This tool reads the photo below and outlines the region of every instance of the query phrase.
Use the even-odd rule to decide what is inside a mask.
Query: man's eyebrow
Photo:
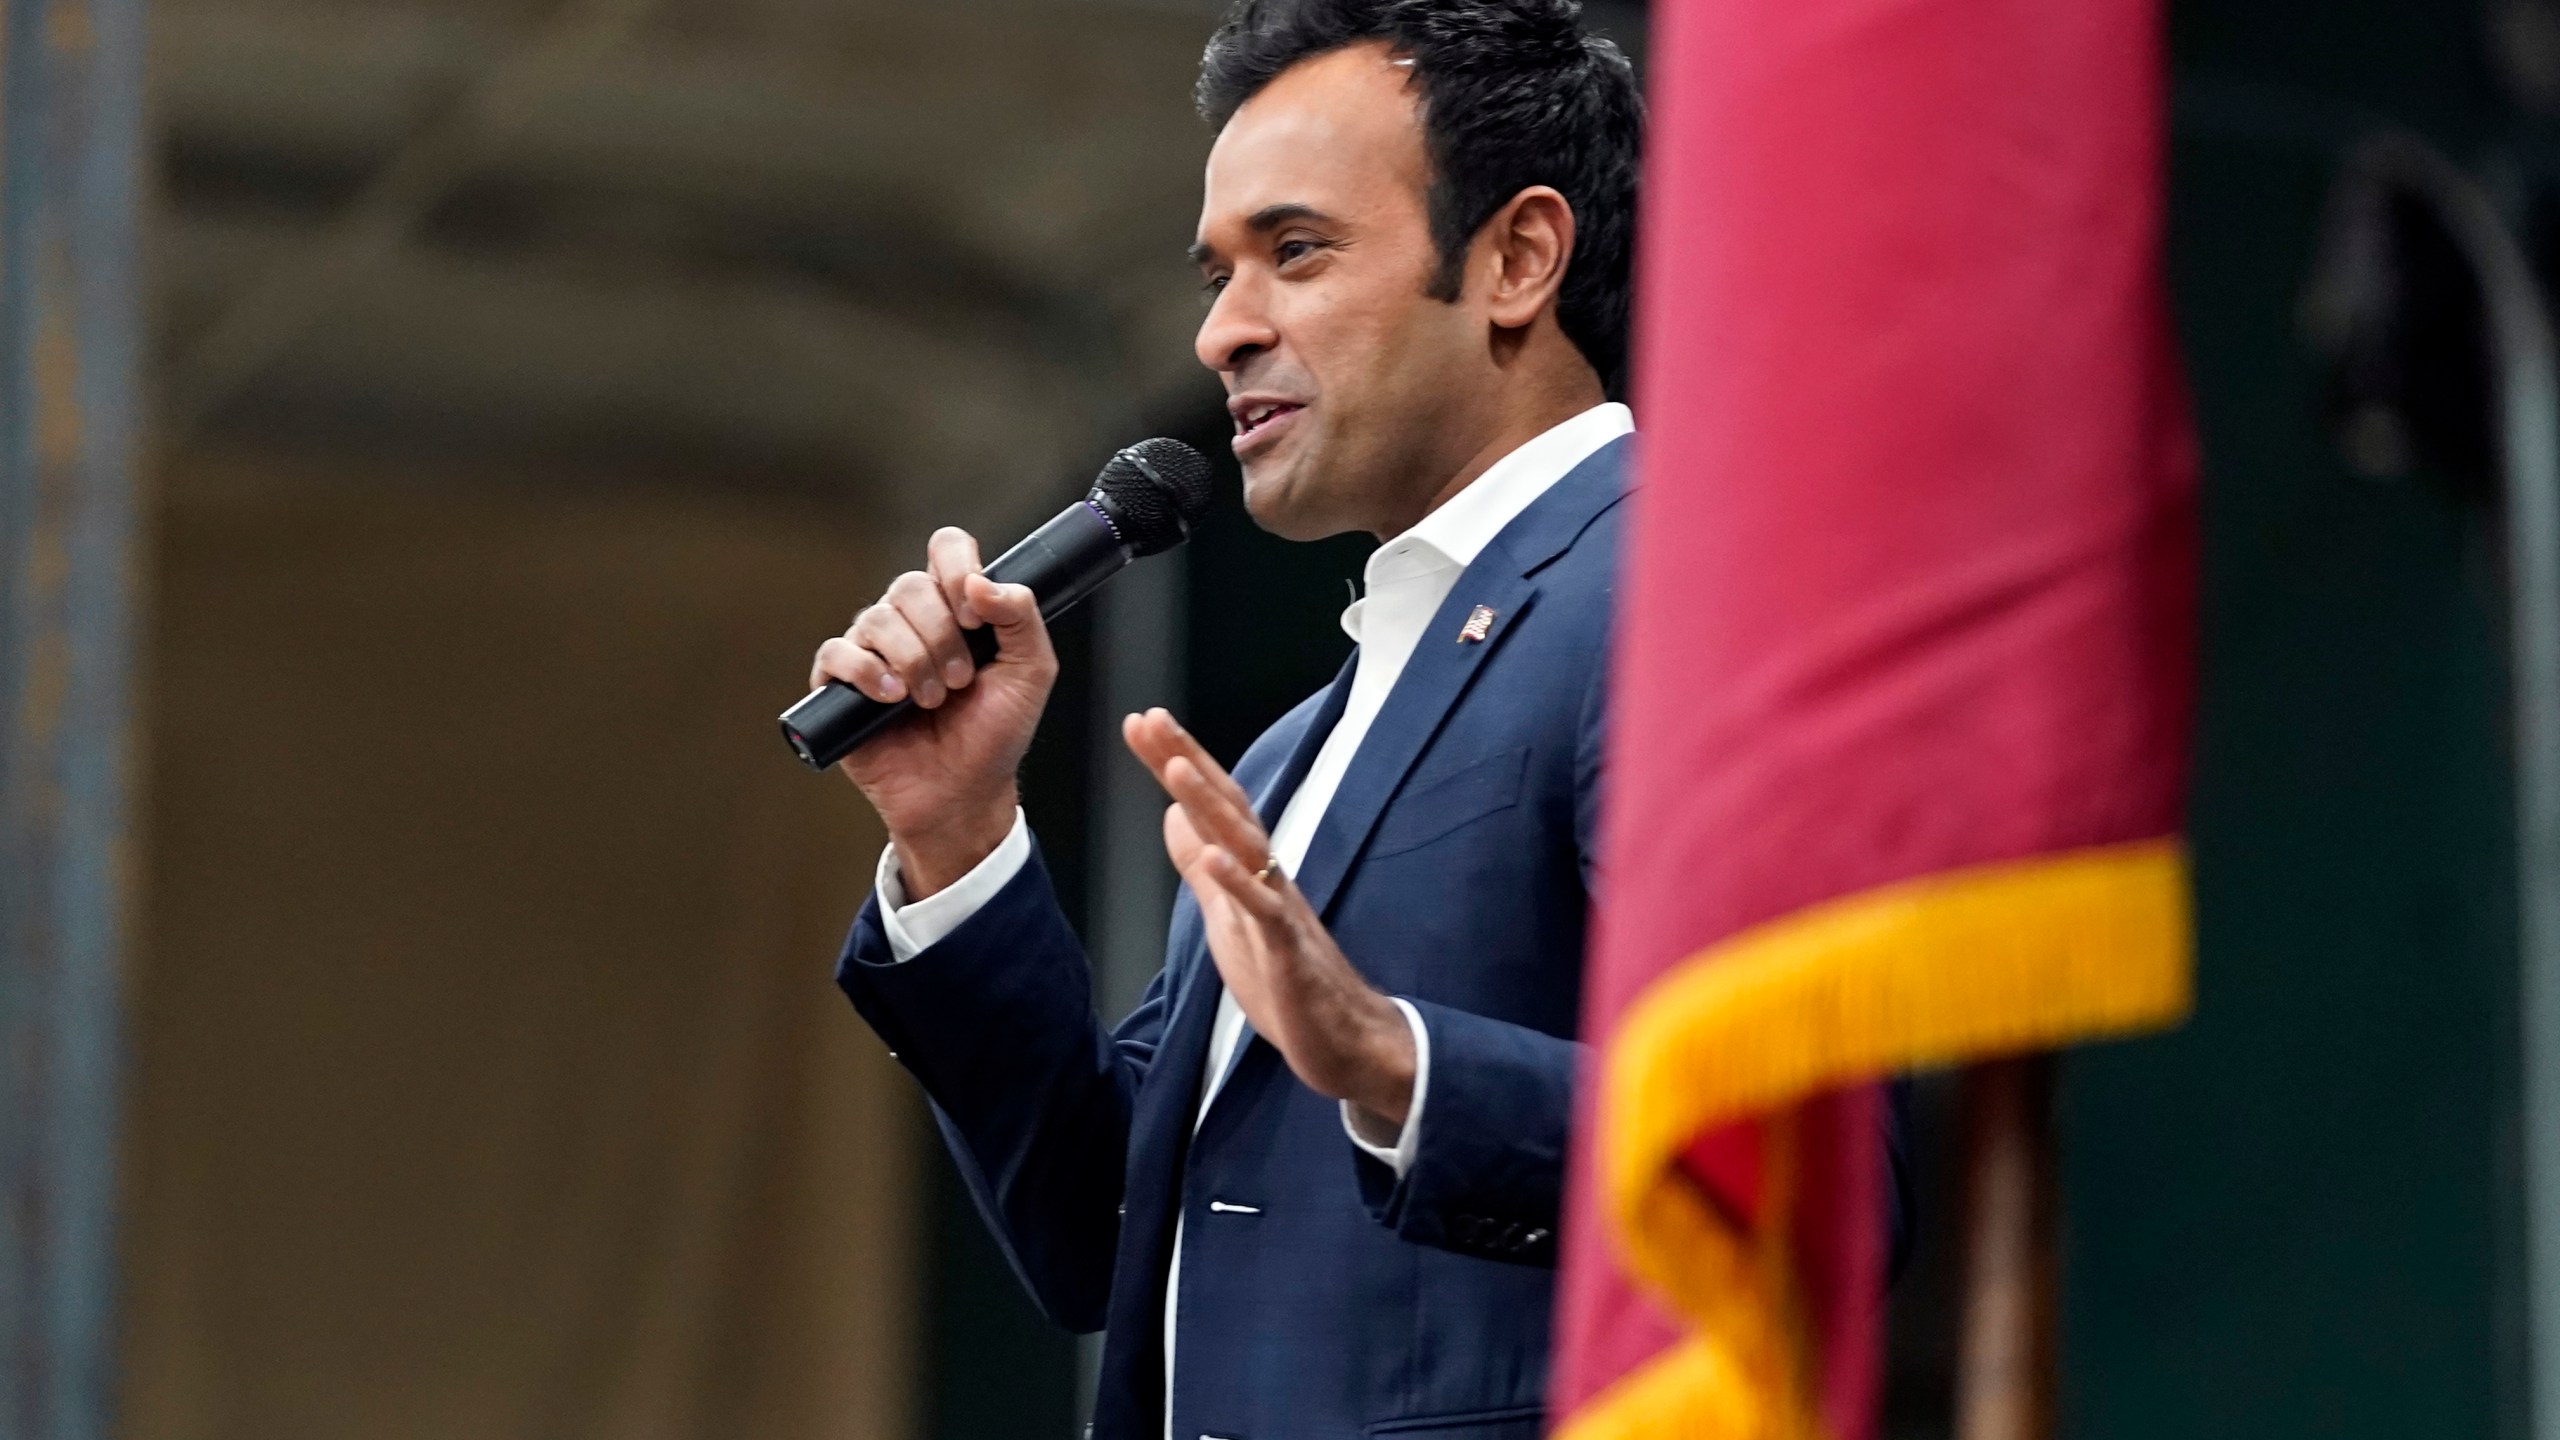
[[[1271,205],[1256,212],[1246,223],[1247,229],[1254,234],[1263,234],[1289,223],[1304,220],[1330,224],[1334,218],[1310,205],[1291,202]]]
[[[1308,204],[1297,202],[1284,202],[1267,206],[1251,215],[1244,224],[1249,233],[1261,235],[1296,221],[1310,221],[1329,224],[1335,222],[1333,217]],[[1195,266],[1206,265],[1216,258],[1215,251],[1205,242],[1194,241],[1187,249],[1188,260]]]

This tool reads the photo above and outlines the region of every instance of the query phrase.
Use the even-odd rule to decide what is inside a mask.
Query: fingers
[[[1152,751],[1156,743],[1146,715],[1138,713],[1124,715],[1121,726],[1124,744],[1141,763],[1146,766],[1152,776],[1158,774],[1160,764]]]
[[[965,585],[979,570],[977,544],[967,532],[947,526],[930,537],[926,570],[905,572],[890,583],[879,602],[861,612],[840,640],[827,642],[813,663],[812,686],[839,679],[873,698],[891,702],[911,697],[922,707],[932,708],[973,680],[976,668],[963,632],[982,623],[965,598]]]
[[[906,572],[891,583],[882,603],[896,610],[923,649],[925,656],[924,674],[902,673],[911,692],[917,695],[919,704],[926,704],[927,681],[937,681],[946,690],[966,688],[976,668],[966,648],[962,631],[939,581],[924,572]]]
[[[942,527],[929,538],[927,570],[943,594],[946,604],[962,629],[977,629],[983,621],[967,598],[967,578],[983,570],[979,547],[973,536],[958,527]]]
[[[1224,796],[1229,802],[1251,814],[1251,800],[1197,740],[1186,731],[1168,711],[1160,707],[1123,718],[1124,739],[1136,755],[1162,780],[1166,766],[1176,759],[1187,759],[1210,787]]]
[[[928,709],[939,705],[948,691],[936,660],[922,637],[898,607],[885,599],[859,613],[846,637],[881,660],[893,674],[896,684],[872,693],[877,698],[892,700],[909,697]]]
[[[1250,807],[1237,803],[1207,780],[1188,758],[1178,757],[1170,762],[1160,778],[1167,791],[1182,805],[1202,839],[1257,869],[1270,860],[1268,837]]]
[[[873,698],[891,703],[911,698],[920,706],[932,709],[974,681],[978,667],[969,650],[967,631],[993,626],[1001,658],[1054,668],[1054,654],[1034,596],[1025,586],[995,584],[984,577],[977,541],[967,531],[946,526],[929,538],[926,569],[899,575],[876,603],[860,613],[842,637],[824,643],[813,661],[811,685],[841,680]]]
[[[1197,896],[1207,887],[1213,887],[1232,901],[1247,915],[1266,928],[1276,931],[1287,930],[1290,922],[1290,898],[1285,881],[1261,879],[1225,848],[1213,845],[1202,847],[1191,865],[1182,872]]]
[[[1167,856],[1177,873],[1187,873],[1203,848],[1204,844],[1180,803],[1167,805],[1163,825]]]
[[[832,638],[821,644],[814,660],[809,683],[812,690],[832,681],[842,681],[874,699],[892,703],[904,698],[907,693],[903,683],[879,656],[852,639],[849,634]]]
[[[1195,739],[1165,710],[1158,708],[1124,722],[1124,737],[1169,793],[1192,810],[1206,840],[1231,846],[1239,856],[1254,856],[1264,847],[1262,826],[1249,797]],[[1251,843],[1237,845],[1250,836]]]
[[[1237,892],[1237,900],[1258,918],[1276,921],[1286,913],[1283,897],[1289,888],[1285,876],[1268,881],[1256,873],[1270,858],[1268,841],[1248,804],[1238,811],[1226,803],[1226,797],[1204,785],[1201,772],[1184,756],[1174,759],[1176,801],[1165,811],[1164,832],[1168,858],[1198,895],[1209,885],[1227,891],[1240,884],[1252,893]],[[1165,711],[1124,717],[1123,730],[1134,751],[1162,743],[1153,732],[1155,725],[1173,723]],[[1203,839],[1203,813],[1226,815],[1224,843]],[[1239,853],[1255,856],[1250,869],[1237,858]],[[1242,801],[1242,791],[1228,783],[1237,800]],[[1240,812],[1242,824],[1232,818]]]
[[[964,597],[973,611],[996,631],[1001,659],[1022,661],[1045,666],[1054,665],[1054,652],[1035,597],[1026,585],[993,583],[980,573],[964,578]]]
[[[1123,720],[1124,740],[1187,814],[1200,839],[1257,868],[1269,859],[1268,838],[1248,796],[1166,710],[1160,708]]]

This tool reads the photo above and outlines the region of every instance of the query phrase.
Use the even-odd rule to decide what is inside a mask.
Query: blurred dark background
[[[880,837],[848,786],[798,771],[771,730],[815,647],[949,522],[1003,540],[1069,499],[1116,444],[1169,432],[1226,455],[1215,388],[1189,355],[1199,304],[1183,260],[1208,136],[1187,105],[1209,0],[336,0],[162,0],[151,11],[153,433],[142,942],[134,974],[122,1428],[137,1440],[614,1436],[1067,1437],[1078,1424],[1078,1344],[1038,1320],[978,1225],[907,1084],[827,983],[836,940],[867,885]],[[2199,1013],[2179,1034],[2075,1054],[2064,1067],[2066,1434],[2515,1436],[2523,1401],[2515,958],[2501,556],[2493,489],[2432,460],[2350,465],[2302,312],[2339,168],[2367,135],[2409,131],[2474,175],[2548,260],[2560,159],[2560,0],[2177,0],[2171,266],[2206,449],[2206,670],[2194,817],[2202,945]],[[1281,545],[1243,519],[1229,478],[1216,521],[1061,628],[1067,674],[1029,765],[1026,805],[1115,1005],[1144,985],[1169,889],[1145,777],[1115,752],[1113,716],[1166,702],[1227,758],[1343,660],[1337,617],[1367,544]],[[1920,1082],[1925,1231],[1895,1305],[1891,1432],[1945,1434],[1952,1362],[1948,1085]],[[1641,57],[1644,7],[1609,3],[1592,17]]]

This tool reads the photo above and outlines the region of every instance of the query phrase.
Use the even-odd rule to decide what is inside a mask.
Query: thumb
[[[982,574],[972,574],[966,581],[968,602],[997,634],[999,659],[1048,664],[1054,660],[1051,643],[1032,591],[1026,585],[993,583]]]

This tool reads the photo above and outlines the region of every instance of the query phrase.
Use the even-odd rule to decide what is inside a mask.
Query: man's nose
[[[1222,374],[1237,371],[1253,356],[1276,346],[1277,338],[1259,287],[1235,276],[1219,291],[1195,338],[1195,355],[1205,367]]]

